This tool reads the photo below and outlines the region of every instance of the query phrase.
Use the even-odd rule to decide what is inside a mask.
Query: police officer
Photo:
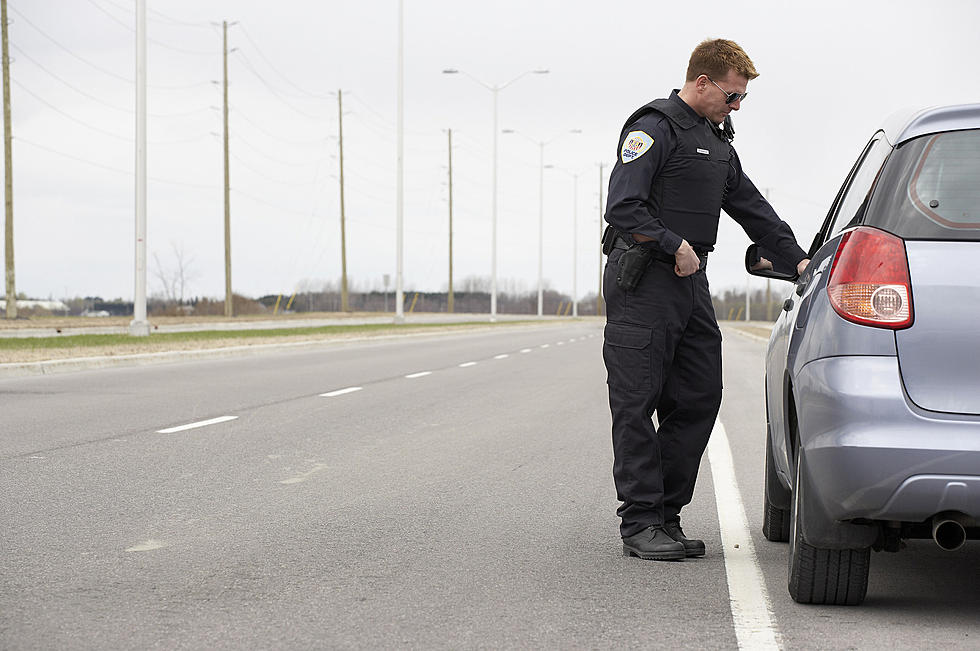
[[[607,307],[603,354],[607,370],[614,453],[614,474],[625,554],[645,559],[674,560],[705,555],[704,542],[686,537],[680,525],[680,511],[692,498],[700,461],[720,407],[722,387],[721,338],[704,272],[709,252],[713,250],[721,209],[731,216],[759,246],[773,253],[774,261],[802,273],[808,261],[788,225],[783,222],[745,174],[731,142],[734,134],[729,114],[742,106],[748,82],[758,76],[752,61],[735,42],[721,39],[703,41],[691,54],[684,87],[639,109],[626,121],[619,140],[619,157],[610,176],[604,248],[608,256],[602,284]],[[762,258],[759,267],[773,264]]]

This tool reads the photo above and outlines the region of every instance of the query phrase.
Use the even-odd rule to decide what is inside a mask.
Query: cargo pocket
[[[607,383],[612,386],[630,391],[650,389],[652,385],[651,372],[650,346],[652,334],[652,328],[644,326],[618,323],[607,323],[604,332],[603,356],[607,370]]]

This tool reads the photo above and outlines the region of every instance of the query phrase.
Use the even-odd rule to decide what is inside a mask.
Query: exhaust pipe
[[[937,545],[945,551],[955,551],[964,545],[967,537],[966,532],[967,518],[962,514],[946,512],[933,517],[932,524],[932,536]]]

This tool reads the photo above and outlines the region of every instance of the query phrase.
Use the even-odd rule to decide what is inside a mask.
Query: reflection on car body
[[[856,605],[865,598],[871,551],[899,551],[905,538],[933,538],[943,549],[957,550],[969,539],[980,539],[980,334],[980,110],[980,104],[928,109],[892,119],[870,139],[846,179],[809,251],[812,262],[802,277],[785,271],[750,271],[756,275],[793,280],[797,283],[773,329],[766,360],[767,441],[764,534],[771,541],[789,541],[789,591],[797,602]],[[746,253],[746,267],[767,253],[753,246]]]

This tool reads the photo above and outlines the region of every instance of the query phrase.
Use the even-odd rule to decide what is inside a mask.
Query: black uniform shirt
[[[606,221],[620,232],[645,235],[657,241],[663,250],[673,255],[684,239],[666,227],[649,209],[653,182],[675,148],[676,140],[669,118],[656,111],[649,111],[623,129],[624,135],[636,131],[644,131],[652,141],[643,152],[624,163],[620,154],[610,176]],[[778,217],[774,210],[743,171],[737,154],[733,148],[722,207],[743,229],[754,242],[795,266],[807,255],[799,246],[789,226]],[[695,111],[682,100],[675,89],[668,99],[677,103],[693,116],[702,119]],[[698,243],[708,250],[712,250],[714,243]],[[621,139],[617,153],[622,152],[624,143]]]

